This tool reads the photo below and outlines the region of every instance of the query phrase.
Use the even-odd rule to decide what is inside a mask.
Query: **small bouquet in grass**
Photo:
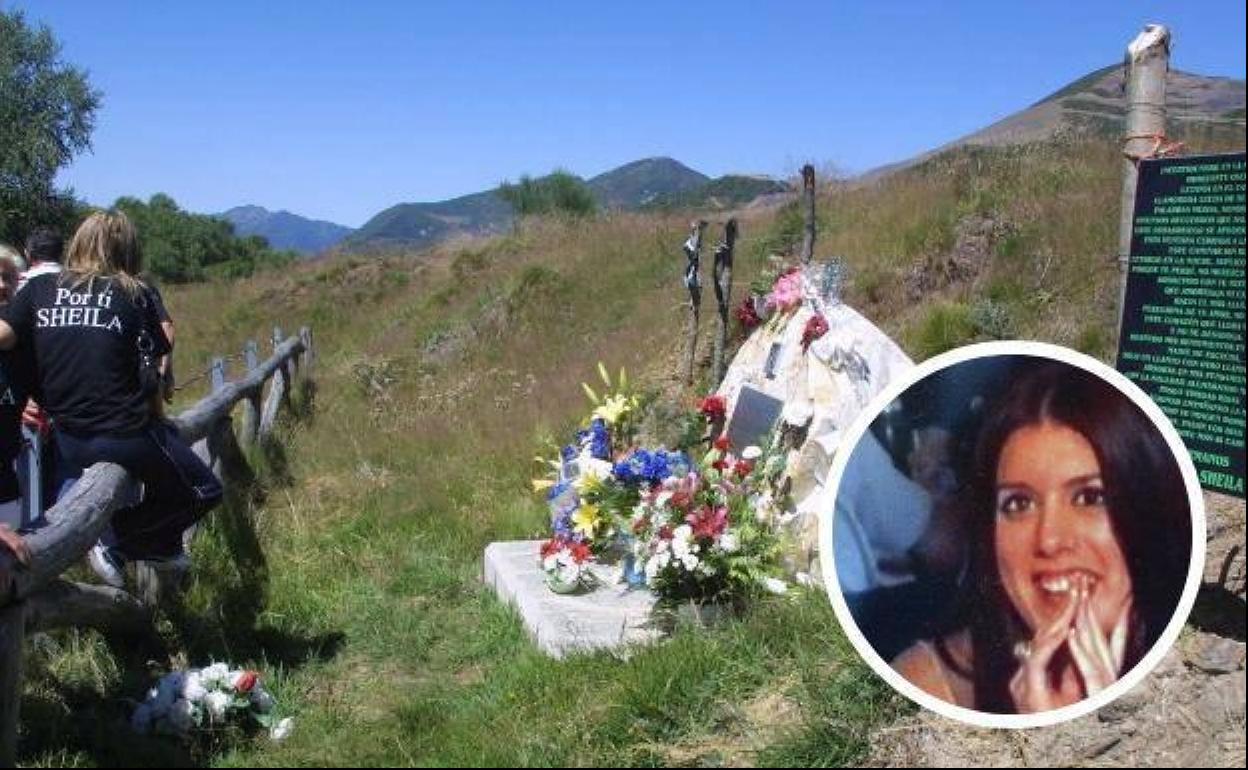
[[[537,459],[551,468],[549,475],[533,481],[534,491],[544,491],[551,515],[552,538],[541,547],[541,563],[552,591],[569,592],[592,586],[591,563],[614,545],[616,534],[616,518],[603,510],[599,503],[610,495],[604,495],[604,485],[611,479],[614,459],[635,436],[639,398],[630,390],[626,372],[622,369],[614,382],[601,362],[598,368],[604,388],[602,396],[586,383],[581,384],[593,407],[587,421],[575,434],[573,441],[560,448],[558,460]]]
[[[273,713],[275,701],[264,687],[256,671],[231,669],[226,663],[214,663],[206,668],[171,672],[160,679],[133,712],[130,722],[133,731],[142,735],[153,733],[184,737],[196,731],[203,731],[253,723],[269,729],[271,738],[282,741],[293,730],[293,718],[276,719]]]

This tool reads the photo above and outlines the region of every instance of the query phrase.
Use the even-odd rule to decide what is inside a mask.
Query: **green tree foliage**
[[[564,170],[557,170],[546,176],[535,179],[525,174],[517,183],[504,182],[498,189],[499,196],[509,203],[517,216],[560,214],[575,216],[590,216],[596,211],[596,202],[592,193],[580,178]]]
[[[60,60],[60,47],[46,26],[29,27],[20,11],[0,11],[0,240],[18,242],[33,225],[66,226],[77,214],[79,208],[70,192],[58,192],[54,186],[55,173],[76,155],[89,148],[95,113],[100,101],[100,93],[90,87],[85,72]]]
[[[214,217],[184,212],[169,195],[155,194],[145,203],[137,198],[123,197],[116,201],[115,208],[125,213],[137,228],[147,270],[161,280],[175,283],[195,281],[213,277],[239,277],[249,275],[259,269],[289,264],[296,258],[293,252],[272,250],[265,239],[257,236],[238,238],[229,222]]]

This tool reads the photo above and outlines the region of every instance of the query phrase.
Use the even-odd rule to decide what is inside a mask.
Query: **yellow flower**
[[[622,394],[618,394],[609,397],[599,406],[594,411],[591,416],[602,419],[612,426],[633,408],[633,399]]]
[[[595,529],[601,520],[597,506],[587,504],[583,504],[572,517],[572,521],[575,531],[589,538],[593,538]]]
[[[603,480],[596,476],[589,474],[582,473],[574,482],[574,486],[579,495],[583,497],[600,491],[603,487]]]

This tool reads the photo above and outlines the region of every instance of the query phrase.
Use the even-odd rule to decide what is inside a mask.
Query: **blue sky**
[[[104,93],[91,153],[78,158],[60,177],[94,204],[108,204],[118,196],[166,192],[187,209],[209,213],[250,202],[355,226],[393,203],[442,199],[491,187],[504,179],[563,167],[588,177],[637,158],[667,154],[711,176],[731,172],[787,174],[808,160],[858,172],[932,148],[1023,108],[1093,69],[1121,60],[1126,45],[1147,21],[1166,22],[1174,33],[1172,66],[1197,73],[1245,77],[1245,8],[1233,0],[986,2],[648,3],[327,2],[91,3],[56,0],[0,2],[50,26],[63,46],[63,58],[88,70],[92,83]]]

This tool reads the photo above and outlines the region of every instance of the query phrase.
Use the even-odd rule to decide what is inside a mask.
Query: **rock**
[[[484,581],[496,591],[501,600],[515,607],[521,616],[526,629],[542,651],[558,659],[572,653],[606,649],[626,652],[628,647],[661,639],[662,632],[652,621],[655,597],[647,590],[631,590],[617,583],[618,574],[610,567],[596,564],[592,569],[600,583],[597,588],[584,594],[572,595],[555,594],[545,584],[545,574],[538,564],[541,541],[492,542],[484,552]]]
[[[1245,643],[1208,634],[1204,635],[1187,645],[1186,659],[1188,663],[1203,672],[1213,674],[1229,673],[1243,669],[1245,662]]]
[[[775,317],[750,336],[733,359],[717,392],[726,397],[730,416],[743,386],[750,386],[784,402],[786,418],[800,414],[809,424],[805,442],[790,454],[787,471],[799,516],[788,527],[794,551],[786,561],[794,572],[818,572],[816,547],[817,531],[814,514],[832,509],[827,475],[844,432],[882,389],[914,364],[891,338],[860,314],[843,303],[826,301],[814,286],[825,267],[817,265],[807,269],[803,305],[787,316]],[[828,323],[828,331],[804,350],[801,343],[806,323],[819,311]]]

